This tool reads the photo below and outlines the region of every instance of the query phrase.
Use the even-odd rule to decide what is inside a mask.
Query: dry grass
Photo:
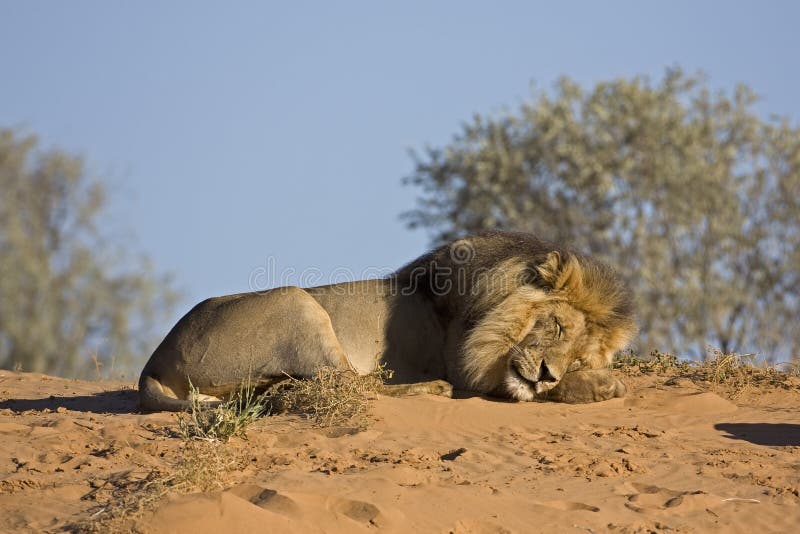
[[[211,491],[225,488],[230,473],[242,467],[243,457],[232,452],[230,448],[222,446],[219,442],[185,441],[183,445],[182,457],[177,470],[177,474],[170,488],[181,493],[196,491]]]
[[[613,363],[613,368],[629,376],[636,376],[644,374],[672,374],[689,371],[690,363],[671,354],[658,351],[652,351],[648,357],[641,357],[629,352],[620,355],[616,357]]]
[[[188,439],[183,441],[180,461],[171,470],[160,469],[152,470],[143,475],[129,471],[112,475],[85,497],[100,503],[89,518],[66,526],[65,531],[86,533],[135,532],[135,521],[154,509],[169,494],[181,494],[199,491],[212,491],[224,488],[231,472],[243,467],[243,458],[234,454],[220,441],[201,441]]]
[[[190,382],[190,391],[191,407],[189,412],[177,414],[179,435],[186,440],[196,439],[210,441],[228,441],[232,436],[246,437],[246,430],[253,422],[270,411],[270,405],[265,399],[265,395],[257,395],[249,379],[242,384],[237,392],[228,400],[217,405],[213,405],[201,400],[199,392]]]
[[[88,518],[65,526],[65,531],[79,533],[98,533],[131,531],[130,523],[154,507],[169,490],[171,476],[164,472],[153,470],[143,475],[130,471],[114,474],[83,498],[95,500],[100,503]]]
[[[791,376],[796,377],[800,377],[800,360],[794,360],[786,362],[781,362],[775,365],[784,372]]]
[[[707,357],[698,368],[697,374],[699,379],[711,384],[713,390],[721,391],[731,398],[736,398],[765,386],[782,386],[786,384],[789,376],[773,365],[769,365],[764,362],[758,362],[754,354],[746,354],[726,353],[718,349],[709,348]]]
[[[271,404],[274,412],[284,412],[303,416],[319,427],[348,426],[362,428],[366,426],[369,420],[369,400],[374,399],[390,373],[382,368],[368,375],[362,376],[353,371],[326,367],[318,370],[314,377],[301,380],[289,377],[267,394],[266,398]]]
[[[246,383],[231,399],[217,406],[210,406],[199,401],[198,393],[193,389],[191,411],[177,415],[178,431],[171,434],[182,438],[180,460],[170,469],[154,469],[143,475],[129,471],[109,477],[90,494],[90,498],[101,503],[89,518],[67,526],[66,530],[73,532],[99,533],[132,531],[136,520],[154,509],[166,495],[215,490],[224,488],[231,472],[242,466],[242,457],[236,455],[224,444],[233,436],[246,437],[246,428],[267,410],[260,396],[256,396],[253,388]]]
[[[286,379],[261,394],[257,395],[249,380],[245,382],[231,399],[215,406],[201,400],[199,393],[190,383],[191,407],[188,412],[178,415],[179,435],[186,440],[226,441],[234,436],[245,437],[247,428],[260,417],[270,414],[285,413],[303,416],[316,426],[323,427],[348,426],[361,428],[367,424],[369,417],[369,401],[375,397],[391,373],[382,368],[363,377],[351,370],[323,367],[312,378],[298,379],[287,375]]]
[[[773,365],[769,365],[764,362],[759,362],[754,354],[727,353],[719,349],[708,347],[706,359],[699,361],[682,359],[670,354],[654,351],[647,357],[639,357],[629,353],[617,357],[614,362],[614,369],[628,376],[656,375],[687,378],[696,384],[722,394],[728,398],[735,399],[764,387],[796,387],[792,378],[799,376],[800,365],[794,362]]]
[[[192,387],[190,411],[177,415],[177,431],[171,434],[182,439],[180,460],[170,469],[151,470],[147,474],[127,472],[112,475],[91,492],[89,498],[100,503],[90,517],[67,526],[67,531],[94,533],[134,531],[135,521],[154,509],[167,495],[224,489],[229,482],[232,472],[240,470],[244,464],[243,456],[235,454],[225,443],[233,437],[246,438],[246,430],[260,417],[271,413],[284,412],[305,416],[317,427],[345,426],[364,428],[369,420],[369,400],[374,398],[390,373],[382,369],[366,376],[359,376],[355,372],[322,367],[312,379],[300,380],[290,377],[259,396],[248,380],[229,400],[215,406],[201,400],[197,391]]]

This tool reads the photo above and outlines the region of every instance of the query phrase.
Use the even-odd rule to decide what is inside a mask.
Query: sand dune
[[[800,391],[796,382],[754,392],[733,401],[686,381],[652,376],[627,380],[632,389],[626,398],[588,405],[504,402],[477,397],[453,399],[435,397],[381,398],[373,402],[374,421],[366,430],[316,429],[288,415],[264,418],[252,427],[246,440],[235,438],[223,447],[238,464],[222,478],[223,487],[212,491],[164,495],[132,525],[142,532],[443,532],[466,533],[541,532],[793,532],[800,521],[800,423],[797,409]],[[181,460],[182,442],[169,434],[175,423],[174,414],[136,414],[135,392],[129,383],[85,382],[4,371],[0,373],[0,532],[59,531],[102,514],[149,473],[168,475]]]

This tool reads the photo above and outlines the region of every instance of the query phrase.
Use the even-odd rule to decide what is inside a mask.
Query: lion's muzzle
[[[518,361],[512,361],[510,367],[510,380],[517,382],[517,386],[523,386],[535,393],[540,394],[550,390],[558,384],[560,378],[544,359],[535,364],[531,365]]]

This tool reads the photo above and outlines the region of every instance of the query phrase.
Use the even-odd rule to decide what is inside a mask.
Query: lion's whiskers
[[[526,356],[526,352],[519,345],[515,343],[515,344],[511,345],[511,351],[520,356]]]

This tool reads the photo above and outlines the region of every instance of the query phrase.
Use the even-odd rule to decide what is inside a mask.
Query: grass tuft
[[[643,357],[637,356],[631,352],[624,353],[616,357],[613,363],[613,368],[620,371],[625,374],[631,376],[646,374],[672,374],[686,372],[690,369],[691,364],[687,361],[681,359],[674,355],[653,350],[648,357]]]
[[[242,384],[238,390],[228,400],[215,405],[201,399],[199,391],[190,383],[190,396],[191,406],[189,411],[177,415],[179,434],[182,438],[211,441],[227,441],[235,435],[246,439],[246,429],[256,420],[270,411],[270,405],[265,399],[265,395],[257,395],[254,387],[249,380]]]
[[[215,405],[203,400],[198,390],[190,383],[191,403],[189,411],[177,415],[178,431],[171,435],[182,438],[180,460],[170,469],[156,469],[143,474],[130,471],[113,475],[98,485],[89,498],[98,502],[98,506],[90,517],[66,526],[67,531],[94,533],[132,531],[136,520],[155,509],[166,495],[223,489],[230,480],[231,474],[244,466],[243,452],[237,455],[225,443],[234,436],[246,439],[247,428],[259,418],[272,413],[285,412],[305,416],[317,427],[348,426],[363,429],[369,421],[369,400],[374,399],[390,373],[382,368],[370,375],[360,376],[353,371],[322,367],[313,378],[299,380],[291,377],[259,395],[249,380],[228,400]]]
[[[381,368],[370,374],[362,376],[351,370],[345,370],[328,367],[322,367],[313,377],[301,380],[291,377],[274,388],[267,396],[274,410],[302,416],[310,420],[315,426],[324,427],[343,426],[347,425],[362,428],[369,422],[369,400],[376,398],[386,379],[391,376],[391,372]]]
[[[698,378],[710,384],[715,391],[721,391],[733,400],[761,385],[780,385],[788,375],[783,373],[774,366],[757,362],[755,354],[747,354],[727,353],[719,349],[708,347],[707,352],[707,357],[699,366],[697,372]]]
[[[735,399],[762,386],[783,387],[794,387],[792,380],[800,371],[800,365],[793,362],[771,365],[758,361],[755,354],[741,354],[726,352],[716,348],[708,347],[706,359],[699,361],[682,359],[670,354],[653,351],[649,356],[643,358],[628,352],[614,359],[614,369],[628,376],[654,375],[686,378],[702,387],[706,387],[731,399]]]
[[[173,470],[153,469],[144,474],[128,471],[111,475],[84,498],[98,501],[98,506],[89,517],[66,526],[65,531],[96,534],[102,533],[139,531],[134,528],[135,521],[156,508],[168,494],[176,494],[223,489],[230,473],[243,467],[243,458],[234,454],[219,441],[186,439],[182,444],[181,458]]]
[[[781,362],[775,365],[787,374],[793,377],[800,377],[800,359],[796,359],[786,362]]]

